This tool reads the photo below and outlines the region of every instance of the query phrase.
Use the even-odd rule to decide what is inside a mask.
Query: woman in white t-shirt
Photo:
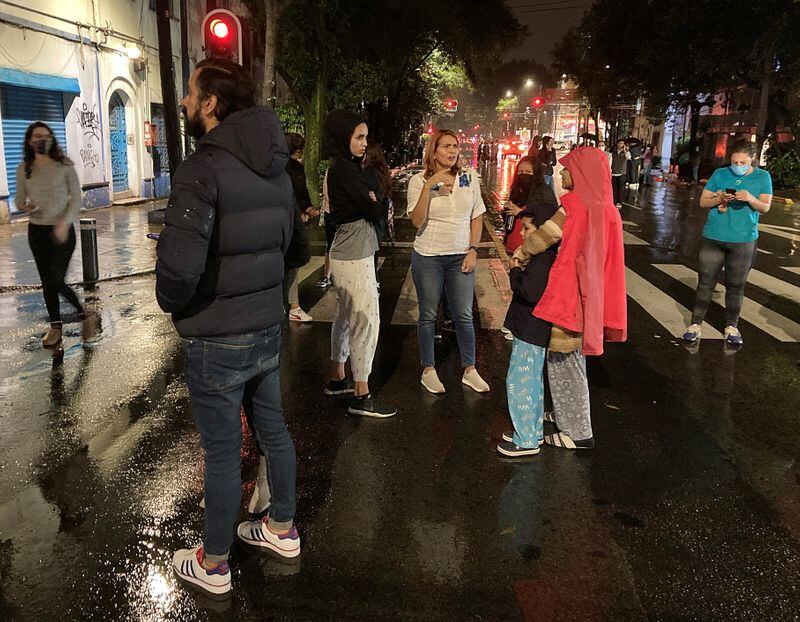
[[[443,290],[446,294],[448,311],[453,321],[464,370],[462,383],[478,392],[487,392],[490,388],[475,369],[475,335],[472,313],[474,290],[474,272],[477,260],[477,245],[482,233],[482,215],[486,210],[476,175],[459,167],[459,142],[456,134],[448,130],[440,130],[429,140],[424,157],[425,171],[414,176],[408,186],[408,206],[411,223],[418,229],[412,255],[412,273],[419,301],[418,339],[423,370],[421,383],[430,393],[440,394],[446,392],[436,373],[434,354],[435,325]]]

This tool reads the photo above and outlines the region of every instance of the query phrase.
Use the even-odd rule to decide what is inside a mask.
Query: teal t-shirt
[[[713,240],[736,243],[749,242],[758,239],[758,225],[760,213],[750,207],[748,203],[739,201],[732,201],[725,212],[721,213],[715,208],[710,209],[707,221],[703,231],[703,236]],[[762,194],[773,194],[771,175],[768,171],[754,167],[750,174],[741,176],[735,176],[728,166],[715,170],[704,189],[712,192],[723,191],[728,189],[745,190],[757,198]]]

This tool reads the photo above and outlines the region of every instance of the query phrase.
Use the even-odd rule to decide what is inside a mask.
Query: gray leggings
[[[691,324],[701,324],[705,318],[720,272],[724,265],[725,273],[725,326],[737,326],[744,295],[744,287],[753,261],[756,248],[756,241],[741,243],[722,242],[703,237],[698,259],[698,284],[692,316]]]
[[[547,358],[547,366],[548,378],[553,405],[553,412],[557,428],[568,435],[574,441],[588,440],[593,437],[591,422],[590,399],[585,357],[577,350],[569,353],[549,352]]]

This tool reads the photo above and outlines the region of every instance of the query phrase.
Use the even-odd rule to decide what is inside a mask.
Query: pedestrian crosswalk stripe
[[[625,230],[623,230],[623,241],[625,245],[640,245],[649,246],[650,244],[644,240]]]
[[[627,294],[649,314],[655,319],[674,337],[682,337],[690,321],[691,315],[688,309],[632,270],[626,266],[626,282]],[[702,323],[702,336],[707,339],[723,339],[722,333],[706,323]]]
[[[503,325],[508,307],[511,301],[509,278],[501,259],[490,259],[488,260],[478,260],[476,268],[475,283],[475,293],[480,319],[480,324],[483,329],[499,330]]]
[[[755,269],[751,269],[748,278],[749,282],[771,293],[800,304],[800,288],[770,275]]]
[[[317,303],[309,312],[315,321],[326,322],[332,322],[333,320],[337,305],[337,297],[333,287],[328,287],[322,297]],[[383,266],[386,258],[380,257],[378,261],[378,269]]]
[[[782,269],[800,275],[800,267],[782,267]]]
[[[765,224],[758,224],[759,231],[783,238],[794,241],[800,241],[800,234],[796,233],[792,233],[784,230],[778,227]]]
[[[308,263],[298,269],[298,283],[302,283],[306,279],[324,265],[324,257],[320,256],[311,256],[311,257]]]
[[[404,281],[397,304],[394,311],[391,323],[394,325],[416,325],[418,320],[418,301],[416,289],[413,280],[411,269],[409,268]]]
[[[757,327],[782,342],[800,342],[800,324],[793,321],[746,297],[743,301],[740,317],[744,320]],[[685,266],[674,264],[654,264],[654,267],[691,288],[696,290],[697,282],[697,272]],[[724,293],[720,291],[715,291],[711,300],[724,307]]]

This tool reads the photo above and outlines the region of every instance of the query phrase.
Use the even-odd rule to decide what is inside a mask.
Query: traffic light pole
[[[170,25],[169,0],[156,0],[156,12],[161,84],[167,147],[170,173],[172,177],[181,160],[180,137],[176,96],[174,69],[172,53]]]

